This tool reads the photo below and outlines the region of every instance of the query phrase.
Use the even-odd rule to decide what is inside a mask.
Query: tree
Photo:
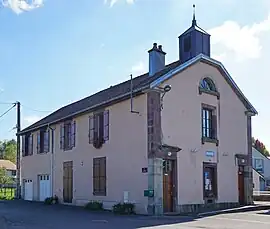
[[[0,159],[10,160],[11,162],[16,163],[17,148],[17,144],[15,140],[13,138],[12,140],[0,141]]]
[[[254,136],[253,138],[252,136],[252,144],[254,148],[267,157],[269,157],[270,155],[269,151],[268,151],[263,143],[257,139],[255,140]]]
[[[0,170],[0,185],[7,184],[12,184],[13,182],[12,178],[7,175],[7,172],[5,168],[1,167]]]

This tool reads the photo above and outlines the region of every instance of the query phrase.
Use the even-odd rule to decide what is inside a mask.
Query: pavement
[[[0,201],[0,229],[58,229],[62,228],[69,229],[98,229],[168,229],[250,229],[258,228],[263,229],[270,229],[270,210],[250,211],[246,212],[221,214],[204,217],[190,217],[182,216],[160,217],[138,216],[117,216],[107,212],[93,213],[80,208],[60,205],[56,206],[48,206],[41,203],[35,203],[20,201]]]

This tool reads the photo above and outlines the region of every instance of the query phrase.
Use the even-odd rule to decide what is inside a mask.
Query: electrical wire
[[[0,101],[0,104],[3,105],[12,105],[17,104],[15,102],[11,103],[13,102],[4,102]]]
[[[50,113],[53,111],[48,111],[42,110],[34,109],[30,107],[26,106],[22,104],[21,105],[21,106],[29,110],[30,110],[37,112],[46,113]]]
[[[14,108],[16,105],[15,103],[12,107],[11,107],[1,115],[0,114],[0,118],[1,118]]]

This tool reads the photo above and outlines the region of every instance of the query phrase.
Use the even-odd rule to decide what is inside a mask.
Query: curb
[[[270,205],[255,205],[251,206],[247,206],[242,208],[237,208],[224,210],[214,211],[202,213],[197,214],[198,217],[202,217],[216,215],[221,214],[236,213],[240,213],[252,211],[269,210],[270,210]]]

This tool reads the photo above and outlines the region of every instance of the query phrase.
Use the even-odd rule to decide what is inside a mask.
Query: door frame
[[[239,165],[238,166],[237,171],[238,187],[238,198],[239,204],[244,204],[245,202],[245,175],[244,177],[245,173],[245,166]],[[239,179],[242,179],[242,190],[240,190],[239,183]]]
[[[172,178],[172,204],[171,211],[165,211],[164,205],[163,207],[163,211],[166,213],[172,212],[176,212],[177,208],[178,199],[177,196],[178,191],[177,168],[177,158],[169,158],[167,157],[162,160],[166,160],[171,162],[172,170],[171,174]],[[163,201],[164,199],[164,185],[162,185],[163,191]],[[163,181],[164,174],[164,170],[163,168],[162,177],[163,175],[162,179]]]
[[[63,201],[64,204],[72,204],[73,202],[74,196],[73,189],[74,185],[74,181],[73,176],[74,178],[73,169],[73,161],[64,161],[63,164],[63,175],[62,179],[63,185],[63,189],[62,193]],[[65,166],[66,164],[71,164],[66,168],[71,169],[71,177],[68,177],[68,179],[71,179],[70,186],[69,188],[72,190],[69,190],[68,195],[70,194],[66,200],[65,197]]]

